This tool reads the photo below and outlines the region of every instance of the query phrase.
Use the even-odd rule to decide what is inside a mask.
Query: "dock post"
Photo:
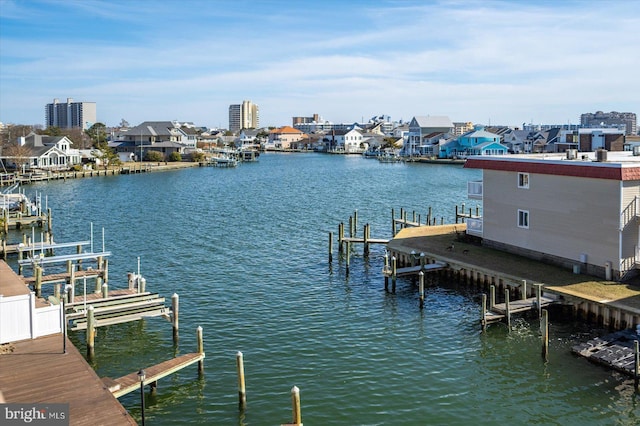
[[[432,207],[430,206],[429,205],[428,212],[426,223],[427,225],[431,225],[432,211]]]
[[[197,332],[197,352],[200,354],[204,354],[203,334],[203,330],[201,326],[198,326],[196,330]],[[198,363],[198,373],[201,374],[204,372],[204,361],[202,358]]]
[[[639,344],[638,340],[634,340],[634,387],[637,391],[638,388],[640,375],[640,355]]]
[[[108,284],[104,283],[101,287],[102,297],[104,298],[108,298]]]
[[[236,355],[236,362],[238,378],[238,388],[239,406],[242,410],[245,407],[246,403],[245,375],[244,369],[243,358],[243,352],[238,351]]]
[[[541,318],[542,314],[541,301],[541,291],[542,285],[541,283],[538,283],[534,284],[536,287],[536,300],[538,312],[538,318]]]
[[[292,412],[293,416],[292,423],[294,425],[302,425],[301,417],[300,396],[300,392],[298,387],[294,386],[291,390],[292,400]]]
[[[54,285],[54,297],[60,300],[61,285],[62,284],[58,283]]]
[[[549,331],[548,312],[545,308],[542,312],[542,322],[541,326],[542,336],[542,356],[546,362],[548,361],[549,343]]]
[[[412,211],[412,222],[414,222],[415,224],[416,220],[416,211],[414,211],[416,210]]]
[[[328,253],[329,254],[328,259],[329,263],[332,263],[332,259],[333,255],[332,253],[333,237],[333,233],[331,232],[329,232],[329,236]]]
[[[42,278],[43,270],[41,266],[36,266],[35,269],[35,293],[37,297],[41,297]]]
[[[511,329],[510,307],[509,305],[509,287],[505,288],[505,309],[507,325],[507,326],[510,332]]]
[[[80,259],[78,259],[76,263],[77,265],[77,269],[78,271],[82,270],[82,260]],[[82,254],[83,248],[82,250],[82,245],[78,245],[77,248],[77,254]]]
[[[391,261],[392,265],[392,293],[395,293],[396,289],[397,268],[397,260],[395,256],[393,256]]]
[[[369,256],[369,244],[368,240],[370,236],[369,235],[370,230],[368,222],[367,224],[365,224],[363,237],[364,249],[363,251],[365,256]]]
[[[349,237],[352,238],[354,237],[353,217],[351,215],[349,218]]]
[[[6,239],[3,238],[2,241],[3,259],[4,260],[6,261],[7,259],[7,247]]]
[[[407,212],[405,211],[403,211],[403,217],[402,215],[403,222],[403,224],[402,229],[407,228]]]
[[[358,213],[356,209],[354,212],[353,219],[353,227],[354,237],[357,236],[358,218]]]
[[[104,261],[103,280],[105,284],[108,284],[109,279],[108,276],[108,259],[105,259]]]
[[[420,309],[424,309],[424,301],[425,297],[424,292],[424,272],[420,271],[418,275],[419,277],[419,285],[420,305]]]
[[[87,349],[87,353],[91,359],[93,357],[95,344],[95,324],[94,309],[93,305],[89,305],[87,309],[86,338]]]
[[[98,276],[96,277],[95,290],[96,293],[100,292],[102,287],[102,276],[100,276],[100,271],[102,270],[103,266],[103,258],[104,257],[100,256],[97,258],[97,262]]]
[[[392,223],[392,237],[394,237],[396,233],[395,213],[393,208],[391,209]]]
[[[47,230],[50,235],[52,234],[52,219],[51,208],[47,208]]]
[[[458,211],[458,207],[456,204],[455,209],[455,223],[458,224],[458,219],[459,215]]]
[[[487,302],[487,297],[486,293],[482,293],[482,312],[481,321],[482,331],[486,331],[486,325],[487,327],[486,320],[486,316],[487,308],[486,310]]]
[[[521,289],[521,300],[526,300],[527,298],[527,282],[526,280],[522,280]]]
[[[176,341],[178,340],[179,320],[179,296],[176,292],[172,296],[172,318],[173,336],[173,340]]]
[[[495,305],[495,285],[491,285],[490,288],[490,292],[489,309],[492,311]]]
[[[390,269],[389,260],[389,256],[387,251],[385,251],[384,260],[384,266],[383,270],[384,274],[384,286],[385,292],[388,292],[389,276]]]
[[[351,249],[350,244],[351,244],[348,240],[346,243],[346,273],[347,277],[349,275],[350,263],[350,253]]]
[[[342,221],[339,225],[338,237],[339,239],[339,252],[341,255],[344,251],[343,243],[344,235],[344,224]]]

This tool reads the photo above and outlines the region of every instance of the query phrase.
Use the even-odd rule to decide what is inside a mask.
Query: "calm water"
[[[640,422],[640,410],[632,381],[569,354],[572,343],[587,336],[581,327],[552,319],[550,363],[542,363],[536,322],[520,321],[511,333],[497,324],[481,335],[478,324],[479,296],[444,284],[428,289],[425,311],[418,310],[417,290],[409,282],[399,281],[397,294],[385,294],[381,275],[383,248],[375,245],[367,260],[358,246],[348,278],[335,252],[333,265],[328,264],[328,234],[358,209],[359,228],[369,222],[374,239],[391,236],[391,208],[419,211],[424,219],[430,205],[435,216],[452,222],[455,205],[466,201],[466,181],[481,178],[479,172],[458,166],[387,164],[361,158],[310,154],[264,154],[257,163],[244,164],[234,169],[199,168],[159,173],[74,180],[30,186],[27,191],[43,191],[53,212],[55,237],[58,242],[89,239],[93,222],[95,251],[99,250],[104,228],[106,249],[114,253],[110,260],[111,287],[126,287],[126,272],[136,270],[138,255],[148,288],[169,298],[175,292],[180,295],[180,343],[174,347],[170,323],[160,318],[98,329],[94,366],[100,376],[117,377],[195,349],[195,328],[204,328],[206,357],[204,378],[198,379],[195,365],[160,382],[157,396],[147,395],[147,424],[277,425],[291,421],[291,388],[295,385],[301,389],[302,418],[305,425],[447,425],[486,424],[629,425]],[[235,352],[244,352],[248,404],[244,413],[238,410]],[[135,418],[140,417],[138,393],[120,399]],[[84,351],[84,333],[72,333],[73,341]]]

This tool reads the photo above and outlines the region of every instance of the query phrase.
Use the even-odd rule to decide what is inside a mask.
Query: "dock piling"
[[[174,342],[178,340],[179,320],[179,296],[176,292],[172,296],[172,318],[173,338]]]
[[[332,250],[333,242],[333,233],[331,232],[329,232],[328,254],[328,262],[331,263],[332,263],[333,253],[333,248]]]
[[[482,331],[486,331],[486,326],[487,326],[486,322],[487,302],[487,297],[486,293],[482,293],[482,312],[481,321]]]
[[[634,340],[634,387],[637,391],[638,390],[640,375],[640,355],[639,344],[638,340]]]
[[[396,293],[396,288],[397,268],[397,260],[395,256],[393,256],[391,260],[391,264],[392,272],[391,270],[392,276],[392,293]]]
[[[292,413],[293,415],[292,424],[297,425],[302,425],[301,417],[300,396],[300,392],[298,387],[294,386],[291,390],[292,400]]]
[[[89,305],[87,309],[87,321],[86,336],[87,352],[90,358],[94,355],[95,340],[95,324],[94,309],[93,305]]]
[[[549,343],[549,331],[548,312],[545,308],[542,311],[541,332],[542,330],[542,356],[546,363],[548,361]]]
[[[243,352],[238,351],[236,355],[236,362],[238,378],[238,388],[239,406],[242,410],[245,407],[246,403],[245,375],[244,371]]]
[[[509,297],[509,287],[505,288],[505,307],[507,326],[509,330],[511,330],[511,320],[510,316]]]
[[[200,354],[204,354],[203,332],[202,326],[198,326],[196,330],[197,334],[197,352]],[[204,372],[204,361],[205,360],[201,359],[198,362],[198,373],[201,374]]]
[[[419,285],[420,309],[423,309],[424,307],[425,294],[424,293],[424,272],[420,271],[418,275],[419,275]]]

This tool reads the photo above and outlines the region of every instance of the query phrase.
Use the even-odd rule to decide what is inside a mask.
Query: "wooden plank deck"
[[[398,268],[396,270],[396,277],[408,276],[417,274],[421,271],[425,272],[429,272],[441,270],[449,266],[445,263],[437,262],[435,263]],[[392,276],[391,268],[383,271],[383,275],[390,277]]]
[[[521,300],[509,300],[509,310],[511,314],[537,309],[536,305],[537,301],[536,297],[534,297]],[[506,303],[495,304],[492,310],[499,314],[506,315]],[[555,300],[541,295],[540,302],[542,308],[549,306],[556,301]]]
[[[156,382],[160,379],[198,362],[205,359],[205,352],[200,353],[188,353],[146,368],[144,368],[145,374],[144,385]],[[116,379],[106,378],[102,379],[105,386],[108,386],[115,397],[119,397],[134,391],[140,388],[140,384],[137,372],[133,372],[125,376]]]
[[[63,354],[63,342],[61,333],[36,339],[17,342],[5,346],[5,353],[0,355],[0,388],[7,403],[69,403],[69,425],[102,425],[106,426],[137,425],[135,421],[109,390],[68,338],[66,344],[67,353]]]

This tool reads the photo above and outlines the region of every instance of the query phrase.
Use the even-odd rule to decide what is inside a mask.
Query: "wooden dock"
[[[149,367],[144,368],[145,378],[142,385],[149,385],[154,386],[157,381],[165,377],[189,366],[203,361],[205,357],[205,352],[197,352],[185,354]],[[106,377],[101,379],[114,396],[118,398],[129,393],[140,389],[140,382],[137,371],[116,379]]]
[[[637,371],[636,362],[635,342],[640,340],[640,336],[635,329],[625,329],[603,337],[598,337],[572,347],[573,353],[586,358],[591,361],[614,369],[630,376],[634,377]]]
[[[104,384],[68,338],[65,346],[61,333],[48,336],[2,345],[3,352],[0,356],[0,388],[7,403],[62,403],[69,404],[69,425],[94,425],[98,424],[107,426],[136,425],[137,423]],[[66,345],[66,353],[62,352]]]

